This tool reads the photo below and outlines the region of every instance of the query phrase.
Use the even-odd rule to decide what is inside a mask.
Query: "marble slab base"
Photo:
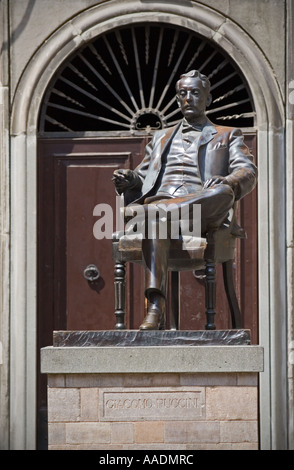
[[[200,330],[194,331],[188,330],[184,331],[176,330],[153,330],[149,331],[129,330],[81,331],[53,331],[53,347],[108,347],[161,346],[173,346],[226,345],[248,345],[251,343],[250,330],[239,329],[237,330]]]

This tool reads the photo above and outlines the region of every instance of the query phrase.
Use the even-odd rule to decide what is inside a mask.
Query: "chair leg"
[[[215,311],[216,305],[216,263],[211,260],[206,260],[206,266],[205,270],[206,278],[206,313],[207,323],[205,326],[205,330],[215,330],[216,328],[214,322]]]
[[[170,329],[173,330],[178,330],[179,322],[179,273],[176,271],[172,271],[171,274],[171,312]]]
[[[125,320],[125,264],[126,263],[122,262],[115,263],[114,277],[115,299],[115,309],[116,323],[115,328],[119,330],[126,329]]]
[[[223,272],[224,284],[228,301],[231,314],[232,324],[233,329],[238,328],[243,328],[241,314],[239,307],[238,302],[235,291],[233,277],[233,262],[234,261],[230,260],[223,263],[222,262]]]

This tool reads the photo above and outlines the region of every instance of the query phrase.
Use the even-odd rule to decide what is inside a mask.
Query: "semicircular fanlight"
[[[39,128],[40,132],[88,132],[126,131],[133,133],[149,133],[153,130],[173,125],[182,117],[175,100],[175,85],[181,74],[190,70],[196,69],[208,76],[211,82],[212,103],[207,111],[209,118],[217,124],[245,127],[253,127],[255,113],[251,97],[245,81],[237,67],[226,53],[216,48],[214,44],[190,31],[167,24],[150,24],[146,23],[120,28],[100,36],[80,50],[66,63],[55,77],[47,91],[42,110]]]

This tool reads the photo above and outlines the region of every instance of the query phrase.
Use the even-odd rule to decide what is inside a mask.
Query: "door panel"
[[[58,223],[62,226],[63,238],[60,243],[64,250],[59,250],[58,256],[65,268],[65,274],[59,269],[60,278],[58,284],[64,292],[67,317],[67,329],[79,330],[108,329],[114,329],[113,280],[113,268],[111,256],[111,235],[115,226],[115,217],[116,197],[111,180],[113,169],[130,166],[130,154],[115,155],[109,152],[109,154],[95,154],[90,158],[86,155],[77,156],[74,154],[70,156],[58,157],[56,164],[56,187],[66,192],[64,201],[58,205],[59,219]],[[93,232],[96,219],[93,215],[94,210],[99,204],[106,212],[101,211],[101,216],[96,220],[105,220],[103,230],[109,231],[108,238],[97,240]],[[99,276],[98,280],[87,280],[84,276],[84,270],[90,265],[94,265],[98,268]],[[63,308],[62,292],[60,292],[61,303],[59,308]]]

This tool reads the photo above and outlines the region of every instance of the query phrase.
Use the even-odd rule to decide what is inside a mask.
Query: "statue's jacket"
[[[207,180],[215,176],[222,176],[226,178],[234,190],[236,200],[240,199],[253,190],[256,184],[257,178],[257,169],[253,161],[253,157],[244,142],[244,137],[241,129],[215,125],[207,119],[198,142],[197,148],[198,156],[198,169],[202,184]],[[135,169],[135,183],[134,187],[125,193],[125,203],[128,204],[132,202],[142,203],[147,196],[151,195],[161,171],[162,163],[166,157],[171,143],[181,124],[181,122],[175,126],[156,131],[152,139],[145,149],[145,155],[142,161]]]

